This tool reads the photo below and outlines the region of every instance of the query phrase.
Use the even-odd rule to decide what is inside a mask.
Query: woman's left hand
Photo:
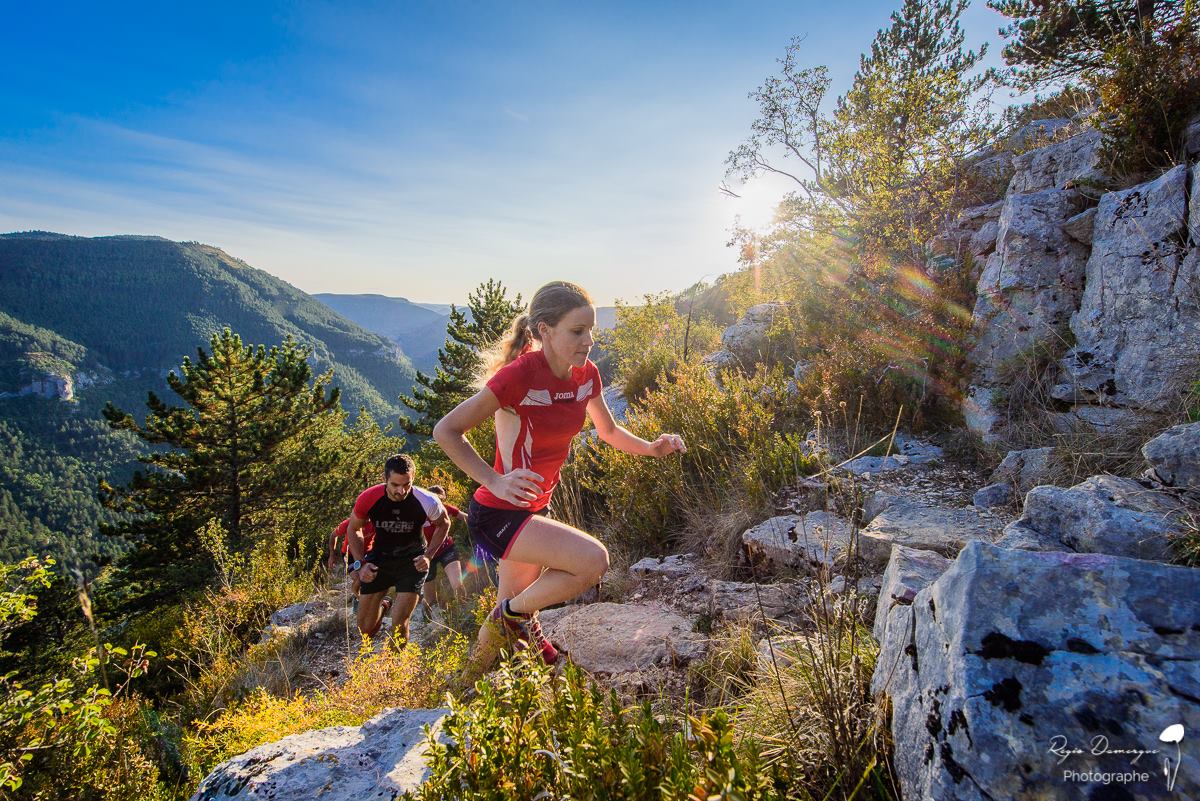
[[[661,458],[677,452],[681,453],[686,452],[687,448],[682,438],[679,435],[663,433],[651,445],[652,455]]]

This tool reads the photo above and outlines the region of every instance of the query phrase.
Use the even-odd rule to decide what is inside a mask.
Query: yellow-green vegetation
[[[154,799],[166,797],[160,787],[158,766],[148,754],[153,737],[146,720],[147,704],[131,695],[131,683],[144,673],[154,653],[138,645],[129,650],[96,640],[95,646],[75,659],[66,673],[44,681],[27,681],[12,672],[0,676],[0,797],[16,799]],[[32,557],[16,565],[0,565],[0,648],[16,623],[33,621],[38,614],[32,589],[49,586],[52,559],[44,563]]]
[[[615,354],[615,368],[627,398],[635,401],[658,386],[662,376],[673,372],[680,363],[694,363],[720,346],[720,330],[709,317],[696,311],[689,299],[681,297],[677,300],[665,293],[657,295],[645,295],[643,305],[629,305],[618,301],[616,311],[617,325],[601,345]]]
[[[186,760],[197,779],[202,778],[218,763],[258,745],[312,729],[338,725],[359,725],[386,708],[429,708],[441,705],[454,679],[465,665],[469,642],[462,633],[450,632],[429,649],[422,649],[413,642],[398,651],[386,647],[378,653],[367,651],[351,663],[347,679],[340,684],[310,695],[274,696],[261,690],[232,705],[211,721],[200,721],[184,739]]]
[[[487,680],[477,683],[478,696],[465,704],[451,700],[451,712],[442,726],[449,742],[430,741],[432,777],[409,800],[432,801],[520,801],[540,797],[605,800],[624,799],[788,799],[786,777],[763,766],[753,750],[738,750],[729,716],[720,709],[710,715],[667,717],[655,715],[649,704],[626,708],[614,692],[601,690],[571,664],[558,678],[536,660],[526,656],[504,662]]]
[[[677,543],[689,522],[710,526],[712,521],[691,521],[687,510],[702,510],[706,518],[735,510],[759,510],[779,487],[796,476],[816,473],[820,465],[818,458],[807,454],[801,437],[793,433],[799,408],[781,371],[762,370],[750,377],[726,374],[722,388],[699,364],[681,364],[660,389],[647,395],[627,419],[626,427],[637,435],[652,439],[665,430],[680,434],[688,445],[688,451],[677,458],[658,460],[634,456],[603,445],[584,446],[569,469],[569,479],[582,487],[584,509],[607,534],[606,542],[639,554],[664,552]],[[713,548],[723,552],[727,543],[713,543]]]

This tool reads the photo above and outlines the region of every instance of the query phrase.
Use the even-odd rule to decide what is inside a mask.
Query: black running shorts
[[[526,522],[534,515],[548,516],[549,507],[534,512],[518,509],[498,509],[484,506],[472,497],[469,508],[468,527],[474,542],[493,558],[498,560],[506,557],[509,549]]]
[[[451,547],[443,551],[430,562],[430,569],[426,581],[431,582],[435,580],[439,565],[445,567],[454,562],[459,561],[460,558],[455,547]]]
[[[393,585],[398,593],[420,593],[427,576],[425,572],[419,572],[413,564],[413,557],[402,557],[397,559],[382,560],[376,563],[378,568],[374,580],[369,583],[363,583],[360,588],[360,594],[365,595],[375,593],[384,592]]]

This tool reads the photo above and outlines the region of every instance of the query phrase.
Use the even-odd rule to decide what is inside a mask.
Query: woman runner
[[[498,602],[491,619],[528,645],[539,648],[546,663],[557,661],[557,651],[542,634],[535,613],[544,608],[573,598],[597,583],[608,568],[608,553],[603,544],[589,534],[547,517],[549,504],[572,441],[589,415],[602,441],[632,454],[660,457],[687,450],[680,436],[665,433],[649,443],[616,424],[603,398],[598,368],[588,359],[596,316],[588,294],[577,285],[559,280],[537,290],[526,313],[517,317],[499,344],[485,357],[484,386],[472,397],[458,405],[433,428],[434,439],[463,471],[481,485],[470,502],[468,527],[475,541],[499,561]],[[487,466],[467,440],[465,433],[494,415],[496,431],[495,466]],[[493,643],[490,625],[480,628],[479,649],[484,661],[490,661]]]

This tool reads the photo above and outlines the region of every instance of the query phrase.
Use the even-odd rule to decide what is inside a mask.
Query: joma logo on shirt
[[[576,396],[574,392],[559,392],[554,394],[554,400],[574,400]]]

